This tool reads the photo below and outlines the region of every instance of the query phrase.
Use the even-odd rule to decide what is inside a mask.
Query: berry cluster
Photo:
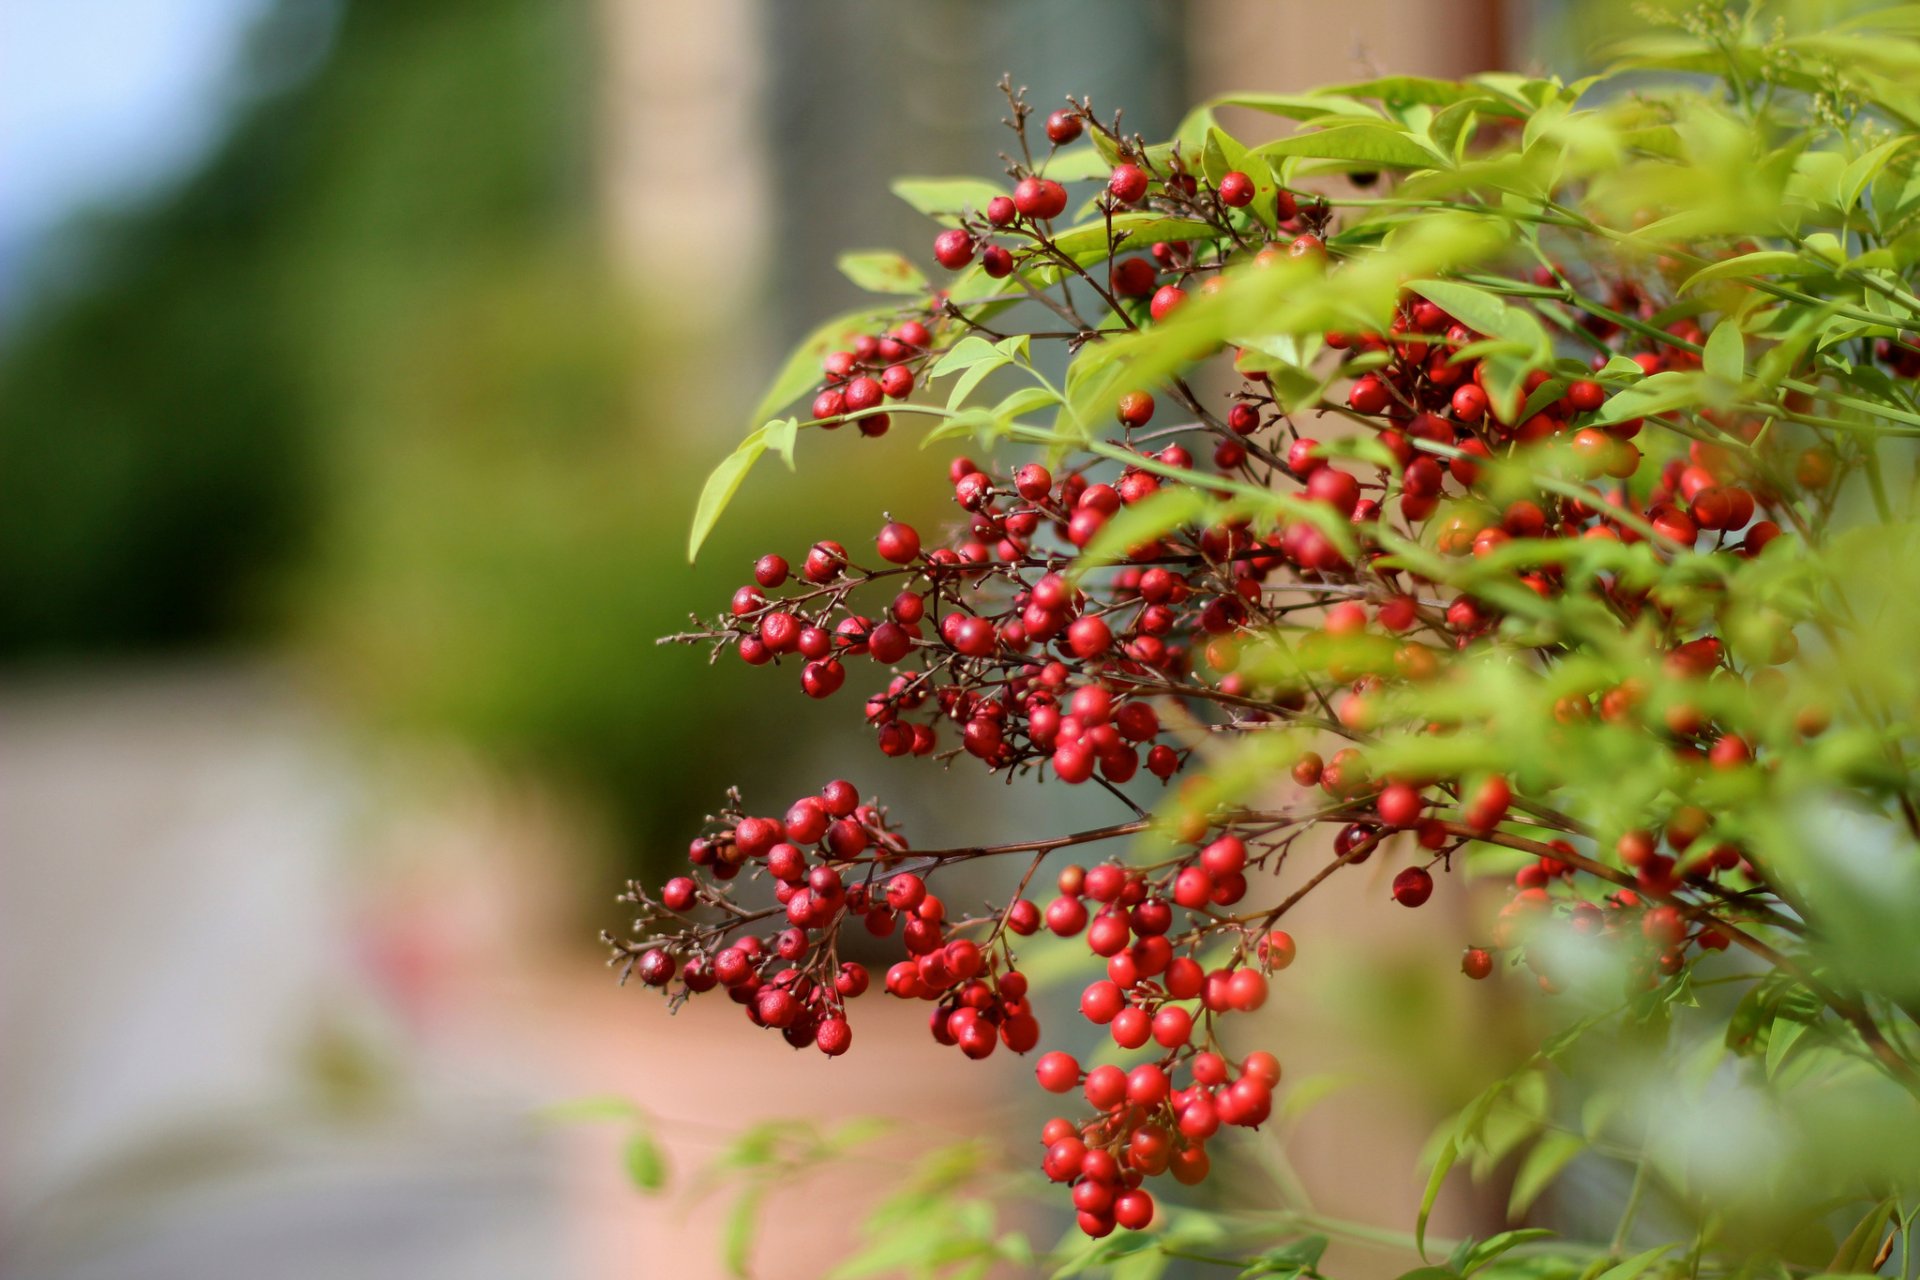
[[[1417,909],[1468,841],[1526,856],[1488,945],[1466,950],[1462,971],[1486,979],[1506,953],[1558,989],[1543,926],[1635,939],[1635,981],[1650,985],[1684,966],[1688,951],[1753,944],[1741,923],[1766,910],[1767,877],[1701,806],[1679,799],[1616,838],[1556,809],[1553,773],[1379,767],[1382,744],[1446,737],[1463,721],[1433,714],[1427,697],[1479,656],[1499,651],[1550,668],[1573,642],[1529,633],[1530,602],[1566,603],[1662,654],[1662,679],[1597,677],[1553,702],[1559,725],[1618,725],[1695,774],[1761,769],[1763,742],[1719,717],[1730,684],[1763,701],[1787,696],[1776,666],[1794,656],[1790,625],[1735,658],[1712,611],[1677,607],[1624,569],[1628,555],[1727,564],[1759,556],[1797,516],[1781,494],[1831,485],[1831,457],[1785,445],[1755,418],[1709,409],[1683,437],[1669,420],[1610,412],[1616,391],[1656,372],[1697,370],[1713,334],[1695,317],[1663,322],[1663,278],[1606,278],[1546,260],[1488,275],[1513,305],[1567,310],[1592,354],[1511,373],[1491,340],[1416,288],[1405,289],[1382,329],[1321,334],[1349,379],[1345,395],[1308,406],[1345,432],[1326,441],[1304,433],[1258,353],[1220,344],[1213,391],[1178,373],[1112,395],[1113,434],[1052,465],[953,459],[947,472],[957,515],[938,531],[884,519],[869,554],[822,540],[798,564],[767,554],[721,616],[673,639],[732,648],[753,667],[796,663],[805,694],[827,699],[866,663],[864,715],[884,756],[970,757],[990,771],[1108,789],[1131,816],[1106,828],[1010,845],[916,851],[844,781],[770,819],[729,807],[689,852],[697,874],[634,890],[637,940],[614,942],[618,960],[677,1000],[722,985],[753,1022],[835,1055],[852,1042],[845,1006],[869,986],[866,968],[838,957],[840,930],[852,920],[905,948],[882,984],[892,997],[929,1002],[932,1038],[973,1058],[1034,1049],[1042,1038],[1014,948],[1039,930],[1081,939],[1106,972],[1082,993],[1081,1012],[1144,1062],[1085,1070],[1064,1051],[1043,1053],[1036,1075],[1050,1093],[1082,1092],[1091,1116],[1047,1122],[1043,1170],[1070,1193],[1088,1234],[1144,1227],[1154,1214],[1146,1177],[1200,1180],[1221,1125],[1259,1126],[1281,1072],[1271,1054],[1231,1055],[1218,1037],[1224,1015],[1258,1009],[1295,952],[1277,923],[1307,891],[1381,849],[1406,863],[1390,880],[1393,900]],[[1250,271],[1339,272],[1337,203],[1231,167],[1211,176],[1177,149],[1149,148],[1076,101],[1044,121],[1051,149],[1089,137],[1112,164],[1091,206],[1105,233],[1091,254],[1053,231],[1072,200],[1028,146],[1026,102],[1010,94],[1024,161],[1010,165],[1011,188],[937,235],[932,255],[946,269],[1016,282],[1068,327],[1029,333],[1079,347],[1173,322],[1190,299],[1241,288]],[[1006,340],[989,309],[940,292],[826,355],[809,425],[881,435],[963,339]],[[1183,788],[1155,821],[1127,790],[1180,776],[1208,740],[1290,733],[1292,793],[1268,809]],[[1218,505],[1115,547],[1102,533],[1123,513],[1180,488],[1207,499],[1247,493],[1291,495],[1273,520]],[[1011,856],[1028,864],[1004,906],[956,919],[929,882],[954,863]],[[1159,862],[1064,867],[1044,908],[1026,895],[1050,853],[1156,829],[1169,841]],[[1272,888],[1316,830],[1329,831],[1333,857],[1275,904]],[[1195,232],[1138,252],[1116,217],[1140,211]],[[743,873],[773,882],[773,905],[743,905],[727,885]],[[1825,714],[1805,706],[1791,732],[1818,735]],[[1897,371],[1915,357],[1896,343],[1880,354]]]

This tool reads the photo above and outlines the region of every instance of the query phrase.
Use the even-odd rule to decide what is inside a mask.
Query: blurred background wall
[[[796,477],[762,468],[694,568],[681,551],[698,480],[730,446],[782,346],[858,296],[832,267],[839,250],[900,244],[924,258],[925,224],[885,189],[896,173],[996,173],[1003,69],[1042,103],[1085,92],[1147,134],[1168,130],[1191,101],[1222,88],[1284,89],[1381,71],[1451,74],[1525,62],[1541,5],[1102,0],[783,3],[743,0],[13,0],[0,13],[0,787],[0,1269],[17,1276],[412,1275],[704,1274],[716,1267],[709,1209],[645,1205],[623,1187],[607,1140],[536,1125],[529,1110],[560,1097],[647,1089],[684,1162],[769,1105],[737,1105],[761,1042],[732,1019],[686,1017],[668,1038],[657,1002],[611,991],[591,943],[621,875],[668,862],[729,782],[780,802],[842,772],[882,789],[915,830],[980,838],[1069,818],[985,781],[941,780],[876,756],[846,702],[809,704],[781,676],[652,642],[723,599],[761,551],[867,538],[879,509],[935,515],[944,485],[910,439],[821,441]],[[852,1113],[924,1037],[916,1011],[872,1011],[874,1051],[817,1080],[826,1113]],[[953,1072],[956,1117],[1016,1107],[1024,1066]],[[765,1275],[815,1275],[842,1237],[816,1230]],[[1375,1121],[1368,1141],[1416,1143],[1419,1117]],[[1419,1190],[1353,1187],[1387,1217]],[[1339,1154],[1341,1126],[1301,1138]]]

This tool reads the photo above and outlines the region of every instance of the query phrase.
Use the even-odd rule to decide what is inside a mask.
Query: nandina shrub
[[[1031,1052],[1039,1088],[1060,1098],[1034,1157],[1091,1238],[1152,1228],[1167,1185],[1201,1183],[1228,1132],[1270,1119],[1282,1063],[1234,1029],[1296,956],[1287,914],[1322,882],[1386,861],[1380,911],[1416,910],[1467,876],[1505,884],[1504,905],[1461,943],[1465,979],[1525,986],[1571,1007],[1565,1026],[1438,1137],[1427,1203],[1458,1160],[1489,1171],[1515,1155],[1515,1216],[1576,1159],[1617,1160],[1636,1172],[1616,1230],[1587,1244],[1521,1232],[1457,1245],[1441,1273],[1597,1274],[1639,1242],[1658,1245],[1607,1272],[1875,1270],[1907,1239],[1920,1088],[1920,807],[1915,513],[1920,236],[1919,45],[1910,13],[1794,35],[1714,6],[1619,51],[1616,72],[1573,84],[1494,73],[1456,83],[1397,76],[1296,95],[1235,94],[1193,112],[1169,141],[1147,141],[1081,99],[1044,116],[1007,88],[1014,152],[1002,179],[903,179],[895,190],[932,219],[933,281],[899,254],[848,254],[846,274],[884,300],[818,329],[773,383],[752,432],[700,495],[694,551],[756,459],[909,432],[945,456],[956,512],[939,528],[877,520],[872,547],[820,542],[764,557],[709,625],[674,639],[719,647],[809,697],[856,699],[879,752],[1112,794],[1111,823],[982,848],[960,830],[915,846],[865,786],[840,779],[799,798],[730,796],[671,881],[630,889],[640,914],[615,962],[674,1001],[724,998],[798,1050],[849,1053],[865,1001],[923,1002],[933,1042],[975,1059]],[[1122,1060],[1083,1063],[1050,1042],[1019,956],[1049,933],[1084,949],[1082,1016],[1108,1029]],[[1202,1251],[1260,1274],[1313,1270],[1319,1246],[1280,1214],[1225,1224],[1198,1215],[1125,1250]],[[1618,1048],[1571,1115],[1548,1088],[1588,1042]],[[995,908],[973,913],[940,896],[954,865],[1001,867]],[[1224,106],[1298,122],[1280,140],[1251,145],[1219,125]],[[840,953],[849,930],[888,940],[899,958],[878,975]],[[946,1260],[1016,1256],[990,1237]]]

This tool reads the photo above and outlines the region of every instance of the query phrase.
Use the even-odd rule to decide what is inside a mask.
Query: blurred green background
[[[680,552],[699,479],[736,437],[778,346],[856,296],[831,265],[850,237],[918,243],[917,218],[885,192],[892,172],[992,165],[999,68],[1018,63],[1047,73],[1046,100],[1073,86],[1124,98],[1141,127],[1166,127],[1184,93],[1171,6],[1131,3],[1102,41],[1083,40],[1088,3],[1026,17],[1008,7],[969,22],[966,40],[890,35],[884,6],[862,2],[803,16],[786,7],[747,8],[738,38],[771,55],[748,85],[691,81],[622,103],[604,67],[608,41],[671,37],[671,21],[635,24],[580,0],[400,0],[332,5],[280,0],[254,17],[229,119],[203,161],[153,194],[75,218],[32,255],[0,351],[0,466],[13,495],[0,509],[0,661],[26,668],[180,651],[275,648],[300,654],[358,724],[410,734],[449,735],[575,793],[626,853],[677,845],[729,780],[753,784],[769,752],[718,750],[751,737],[769,699],[786,734],[848,720],[796,702],[781,673],[707,672],[697,651],[654,649],[652,639],[721,604],[754,555],[828,536],[863,538],[882,505],[905,511],[935,492],[940,472],[904,442],[827,441],[837,494],[875,497],[822,512],[803,481],[761,476],[693,570]],[[604,174],[611,135],[691,120],[672,168],[640,175],[654,222],[624,228]],[[689,299],[648,272],[652,258],[700,261],[725,305]],[[714,207],[755,200],[737,244],[705,235]],[[717,123],[702,110],[721,98],[739,124]]]

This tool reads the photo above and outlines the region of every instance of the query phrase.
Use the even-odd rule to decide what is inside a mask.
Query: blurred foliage
[[[456,736],[557,777],[606,811],[630,848],[686,827],[713,786],[713,764],[662,725],[736,726],[743,703],[722,680],[696,688],[666,673],[686,655],[656,655],[651,642],[684,618],[681,593],[650,590],[665,565],[713,595],[731,581],[726,558],[688,575],[672,555],[687,501],[673,482],[700,449],[662,414],[701,335],[651,326],[605,257],[590,178],[592,15],[586,3],[387,1],[339,6],[327,56],[310,79],[253,93],[215,154],[175,191],[71,228],[56,256],[68,278],[45,280],[0,358],[0,462],[15,485],[0,520],[0,658],[44,660],[295,634],[355,710],[390,728]],[[313,4],[284,0],[255,33],[249,73],[263,85],[286,60],[285,40],[324,40]],[[738,562],[754,534],[743,528],[723,548]]]

